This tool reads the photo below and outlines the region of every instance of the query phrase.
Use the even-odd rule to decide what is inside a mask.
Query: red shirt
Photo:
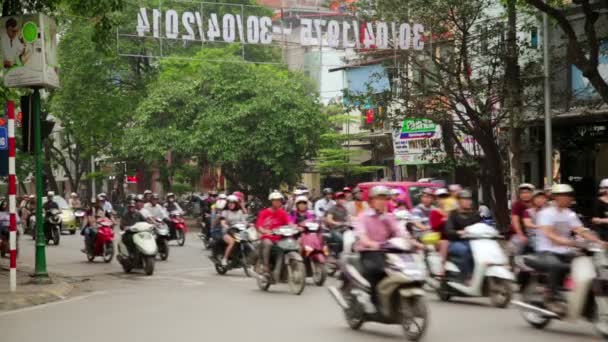
[[[433,209],[430,214],[429,219],[429,223],[433,231],[438,232],[442,234],[442,239],[444,236],[444,232],[445,224],[447,220],[447,215],[445,215],[438,209]]]
[[[256,227],[261,228],[273,230],[278,228],[282,226],[288,225],[290,222],[289,216],[285,210],[281,208],[278,209],[266,208],[259,213],[258,218],[256,223]],[[279,241],[281,237],[268,234],[261,235],[261,239],[269,239],[273,241]]]
[[[515,202],[514,202],[512,206],[511,214],[512,216],[516,215],[519,217],[520,225],[523,231],[525,228],[523,225],[523,218],[525,218],[527,214],[527,210],[529,207],[529,203],[519,200]],[[515,233],[515,232],[512,226],[511,229],[511,233]]]

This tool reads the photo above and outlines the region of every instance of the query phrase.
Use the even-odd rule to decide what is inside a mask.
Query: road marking
[[[174,274],[179,273],[187,273],[197,271],[203,271],[214,270],[214,267],[208,267],[186,268],[167,271],[157,272],[157,274],[166,275]]]
[[[160,275],[159,276],[147,277],[142,279],[153,281],[159,279],[172,280],[182,282],[184,286],[202,286],[206,284],[204,282],[191,279],[187,278],[168,276],[164,276]]]
[[[10,311],[0,312],[0,317],[7,316],[13,314],[30,311],[46,308],[52,306],[73,302],[89,298],[94,296],[101,295],[106,293],[106,291],[96,291],[89,294],[78,296],[63,300],[42,304],[32,306],[13,310]]]

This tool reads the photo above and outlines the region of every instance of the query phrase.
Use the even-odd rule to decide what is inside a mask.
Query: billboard
[[[55,88],[59,87],[57,54],[57,29],[55,21],[51,18],[42,14],[29,14],[17,16],[9,16],[0,18],[0,38],[4,85],[8,87],[36,87]]]
[[[394,161],[395,165],[419,165],[432,163],[435,160],[441,159],[445,157],[441,143],[441,130],[440,126],[427,119],[412,118],[414,119],[404,119],[401,129],[398,129],[393,132],[393,142],[395,158]]]

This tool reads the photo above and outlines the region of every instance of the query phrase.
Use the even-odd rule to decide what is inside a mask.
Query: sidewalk
[[[0,260],[0,311],[13,310],[35,305],[43,304],[64,299],[75,289],[73,285],[63,280],[61,276],[51,275],[53,283],[45,285],[31,284],[32,278],[29,276],[33,273],[32,269],[23,268],[17,271],[17,292],[10,292],[9,277],[9,269],[4,260]]]

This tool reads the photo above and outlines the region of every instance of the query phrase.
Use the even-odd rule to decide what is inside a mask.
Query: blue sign
[[[584,77],[581,70],[576,67],[577,66],[572,65],[571,74],[572,94],[576,99],[587,100],[599,98],[599,96],[587,78]],[[608,81],[608,40],[600,44],[598,64],[598,69],[600,74],[604,80]]]
[[[8,150],[8,134],[7,127],[3,126],[1,126],[0,129],[0,150]]]

